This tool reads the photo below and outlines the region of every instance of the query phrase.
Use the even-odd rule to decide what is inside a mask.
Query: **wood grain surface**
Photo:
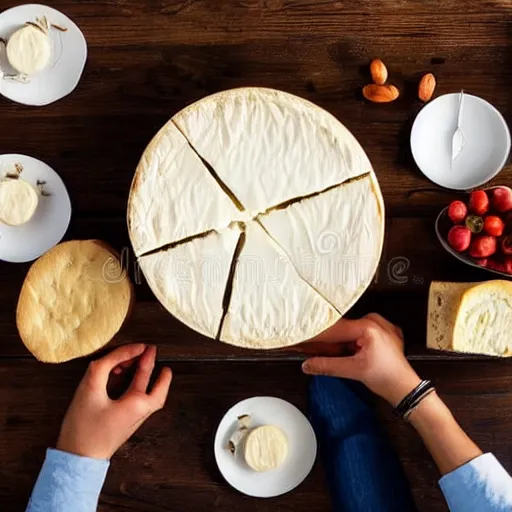
[[[405,328],[407,353],[422,374],[433,379],[465,427],[486,450],[493,450],[511,470],[509,434],[512,423],[511,367],[508,361],[489,361],[427,351],[425,343],[427,293],[431,280],[479,281],[491,276],[462,265],[442,250],[434,235],[433,223],[438,211],[457,195],[433,185],[415,167],[409,148],[410,127],[422,105],[416,97],[417,82],[424,72],[434,72],[438,82],[435,95],[463,90],[486,98],[502,112],[508,122],[512,119],[512,16],[510,0],[387,0],[379,2],[334,0],[52,0],[51,5],[71,17],[85,33],[90,51],[83,78],[73,94],[45,108],[26,107],[0,98],[0,153],[25,153],[45,161],[61,175],[70,192],[74,216],[66,238],[101,238],[127,254],[129,271],[136,284],[138,302],[132,316],[111,345],[144,340],[159,345],[159,358],[171,363],[177,373],[168,407],[149,421],[115,457],[100,502],[100,511],[198,511],[209,510],[258,511],[328,511],[329,504],[319,465],[299,490],[271,502],[253,500],[237,494],[222,481],[212,458],[212,436],[223,411],[240,399],[259,394],[274,394],[305,408],[307,380],[298,371],[298,361],[304,357],[305,348],[268,352],[250,352],[213,342],[188,329],[161,308],[138,271],[128,241],[125,219],[128,192],[133,173],[144,147],[169,117],[187,105],[211,93],[239,86],[263,86],[282,89],[317,103],[339,118],[360,141],[374,165],[386,203],[386,240],[380,268],[373,285],[349,313],[353,318],[376,310]],[[60,419],[86,364],[82,361],[51,367],[35,362],[18,338],[14,316],[18,294],[29,265],[0,264],[0,509],[7,512],[23,510],[46,447],[54,442]],[[380,403],[377,409],[406,467],[419,510],[433,512],[447,510],[436,486],[437,472],[418,438]],[[389,82],[399,86],[402,96],[390,105],[374,105],[362,100],[361,87],[370,81],[368,63],[376,56],[383,58],[390,72]],[[493,183],[512,185],[512,168],[508,165]],[[8,0],[0,0],[0,10],[12,7]]]
[[[245,362],[177,362],[172,365],[175,377],[167,406],[150,419],[114,457],[100,501],[99,512],[137,511],[144,512],[220,510],[251,511],[294,511],[326,512],[330,509],[321,466],[317,464],[308,479],[294,492],[270,501],[243,497],[226,485],[215,465],[212,446],[217,425],[225,412],[237,401],[253,395],[273,395],[286,399],[306,412],[308,378],[301,375],[298,363],[289,362],[261,362],[257,364]],[[53,366],[30,361],[4,361],[0,362],[0,492],[3,511],[22,511],[43,459],[45,448],[55,442],[61,417],[86,366],[82,361]],[[439,391],[463,426],[483,450],[497,452],[506,468],[512,469],[512,454],[505,444],[512,425],[512,376],[506,365],[494,362],[464,362],[441,362],[434,365],[423,361],[415,364],[415,368],[427,378],[435,379]],[[438,512],[447,510],[437,486],[438,473],[420,440],[411,427],[395,418],[386,404],[376,400],[377,413],[405,467],[420,512]],[[212,388],[212,374],[215,378],[214,394]]]

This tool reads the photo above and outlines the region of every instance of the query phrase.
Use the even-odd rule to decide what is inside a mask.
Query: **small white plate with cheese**
[[[67,190],[62,180],[54,170],[43,162],[29,156],[17,154],[5,154],[0,156],[0,227],[0,260],[11,262],[25,262],[34,260],[60,242],[67,230],[71,216],[71,204]]]
[[[466,93],[454,93],[441,96],[429,103],[420,111],[413,124],[410,141],[412,153],[416,163],[425,176],[435,183],[446,188],[458,190],[469,190],[483,185],[499,173],[506,163],[511,149],[511,138],[508,126],[500,112],[492,105],[482,98]],[[458,145],[454,140],[458,126],[460,128]]]
[[[215,458],[220,471],[228,483],[237,490],[249,496],[264,498],[279,496],[290,491],[296,487],[308,476],[315,462],[317,450],[317,441],[313,430],[307,418],[293,405],[281,399],[273,397],[254,397],[238,403],[229,410],[219,424],[214,443]],[[242,435],[237,435],[241,426],[246,430]]]
[[[71,93],[78,84],[84,68],[87,57],[87,46],[85,38],[78,26],[60,11],[44,5],[34,4],[27,4],[8,9],[0,14],[0,94],[13,101],[32,106],[43,106],[61,99]]]

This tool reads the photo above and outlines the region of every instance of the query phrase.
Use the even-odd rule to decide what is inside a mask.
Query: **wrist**
[[[411,413],[408,418],[409,422],[417,429],[421,429],[424,425],[430,425],[434,424],[439,425],[450,422],[456,422],[451,412],[439,396],[435,390],[434,392],[425,397]]]
[[[56,448],[57,450],[82,457],[101,460],[110,460],[111,455],[107,455],[84,447],[82,447],[75,443],[72,444],[64,442],[60,439],[57,441]]]
[[[383,397],[391,405],[395,407],[412,391],[422,382],[420,378],[413,370],[409,373],[405,374],[394,381]]]

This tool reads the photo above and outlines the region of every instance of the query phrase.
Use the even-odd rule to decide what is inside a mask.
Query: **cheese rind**
[[[251,222],[246,225],[245,236],[245,243],[237,260],[235,268],[231,298],[223,324],[220,339],[228,343],[243,347],[258,349],[268,349],[288,346],[310,339],[335,323],[341,317],[328,302],[300,277],[287,257],[256,222]]]
[[[372,173],[367,176],[330,190],[322,194],[297,202],[282,210],[276,210],[260,217],[261,223],[287,254],[301,277],[309,283],[343,315],[363,293],[370,283],[377,269],[383,245],[384,231],[384,220],[383,203],[377,182]]]
[[[184,109],[174,116],[173,120],[198,153],[213,167],[220,178],[248,210],[257,213],[294,198],[320,191],[328,187],[371,171],[372,167],[365,153],[355,138],[336,118],[321,108],[299,97],[280,91],[262,88],[242,88],[222,92],[208,97]]]
[[[37,260],[31,267],[22,286],[16,312],[16,321],[21,339],[37,359],[44,362],[57,363],[88,355],[100,349],[110,341],[122,326],[131,309],[134,298],[133,289],[128,277],[122,267],[118,255],[110,246],[99,240],[68,241],[58,245]]]
[[[190,237],[212,230],[223,229],[242,215],[220,187],[171,120],[158,132],[144,152],[136,171],[131,188],[127,214],[130,238],[137,256]]]
[[[19,226],[28,222],[33,216],[36,211],[39,201],[39,195],[32,185],[19,178],[17,179],[6,179],[0,181],[0,222],[10,226]]]
[[[52,49],[51,41],[48,35],[44,31],[30,25],[26,25],[13,33],[8,40],[6,50],[8,60],[14,69],[20,73],[27,75],[31,75],[44,69],[50,61]]]
[[[223,299],[235,250],[240,234],[239,228],[228,228],[219,233],[215,232],[167,250],[141,257],[138,261],[149,285],[156,297],[167,310],[186,325],[206,336],[215,338],[218,332],[223,312]]]

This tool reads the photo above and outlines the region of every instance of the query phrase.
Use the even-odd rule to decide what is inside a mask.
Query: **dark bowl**
[[[465,253],[460,253],[454,250],[447,242],[447,236],[450,229],[454,224],[449,218],[447,213],[449,207],[445,207],[439,214],[435,222],[435,228],[436,234],[441,244],[445,250],[459,260],[470,266],[511,279],[512,275],[502,272],[484,267],[475,263],[475,260]],[[506,188],[510,190],[510,187],[502,186],[494,186],[482,190],[490,191],[496,188]]]

